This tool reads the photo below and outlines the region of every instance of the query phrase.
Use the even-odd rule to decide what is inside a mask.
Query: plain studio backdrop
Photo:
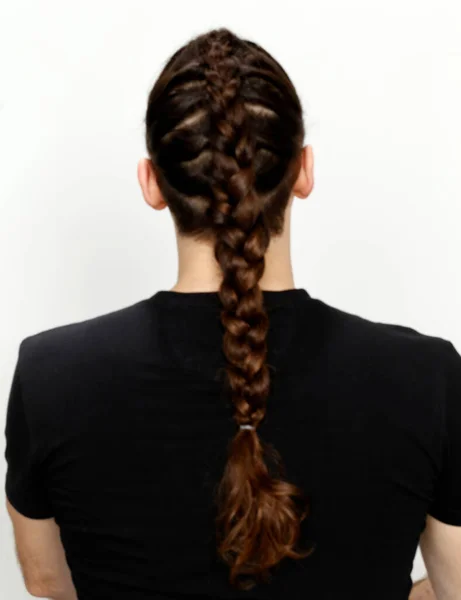
[[[8,393],[20,339],[36,332],[121,308],[174,285],[177,270],[174,230],[168,211],[155,212],[143,202],[136,175],[137,162],[145,153],[142,124],[149,90],[166,59],[192,36],[221,25],[263,45],[286,68],[303,102],[308,139],[314,150],[315,186],[308,200],[295,199],[292,216],[292,254],[296,286],[337,307],[374,320],[403,324],[451,340],[461,351],[461,237],[461,17],[455,2],[404,1],[285,1],[279,4],[233,0],[231,4],[200,1],[165,3],[143,0],[89,2],[3,0],[0,5],[0,199],[0,283],[0,406],[4,420]],[[15,558],[12,534],[3,501],[0,507],[0,596],[12,600],[28,599]],[[426,573],[418,548],[412,575],[414,581]],[[0,478],[4,481],[5,463],[0,461]]]

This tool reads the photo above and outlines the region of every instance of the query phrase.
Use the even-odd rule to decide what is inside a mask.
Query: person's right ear
[[[293,195],[299,198],[307,198],[313,189],[314,182],[313,163],[314,163],[312,146],[307,145],[302,148],[302,157],[300,169],[298,177],[293,187],[292,192]]]

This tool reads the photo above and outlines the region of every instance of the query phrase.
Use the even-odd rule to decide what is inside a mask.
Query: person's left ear
[[[148,158],[143,158],[138,162],[137,173],[138,179],[144,199],[148,205],[157,210],[163,210],[167,205],[164,199],[159,188],[151,160]]]

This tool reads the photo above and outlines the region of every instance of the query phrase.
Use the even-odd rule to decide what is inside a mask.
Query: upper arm
[[[426,521],[426,525],[420,537],[420,548],[429,578],[436,594],[437,600],[461,600],[461,527],[444,523],[428,514]]]
[[[6,499],[7,510],[12,522],[18,560],[22,571],[26,587],[31,594],[46,597],[66,588],[69,584],[70,574],[60,536],[60,530],[54,518],[36,519],[26,517],[16,510],[7,497]]]
[[[18,357],[12,380],[7,408],[5,433],[6,445],[4,454],[7,465],[5,484],[5,492],[12,505],[22,514],[30,518],[44,519],[54,517],[54,512],[48,494],[45,462],[44,457],[43,444],[39,443],[34,434],[27,412],[22,381],[21,361]],[[35,390],[38,395],[39,390]]]
[[[451,343],[447,347],[448,351],[446,377],[446,388],[444,397],[443,442],[443,462],[436,482],[433,499],[429,508],[425,527],[420,538],[420,548],[430,579],[439,600],[461,600],[461,357]]]
[[[44,462],[44,452],[33,435],[27,412],[21,381],[21,362],[18,358],[13,375],[7,409],[5,433],[6,443],[5,456],[7,467],[5,483],[6,503],[7,510],[12,522],[17,554],[28,590],[33,593],[45,587],[48,589],[61,582],[67,566],[65,559],[58,526],[55,521],[53,507],[48,496],[46,470]]]

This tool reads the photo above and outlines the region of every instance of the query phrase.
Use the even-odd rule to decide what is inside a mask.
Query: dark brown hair
[[[308,513],[308,502],[299,487],[283,480],[284,469],[277,451],[259,438],[256,428],[264,418],[270,386],[269,368],[266,363],[268,318],[259,281],[265,269],[265,254],[271,237],[283,231],[285,210],[301,165],[304,131],[302,109],[299,98],[287,73],[270,54],[254,42],[242,39],[226,28],[218,28],[193,38],[168,60],[150,92],[145,120],[147,148],[160,189],[171,212],[179,233],[213,243],[215,256],[223,275],[218,295],[222,303],[221,320],[224,328],[223,351],[226,358],[226,382],[237,424],[253,425],[255,429],[238,429],[229,446],[229,455],[222,479],[216,489],[217,518],[216,523],[218,555],[230,566],[230,583],[248,590],[258,581],[270,582],[270,570],[284,558],[301,559],[312,553],[297,549],[301,522]],[[274,468],[267,467],[270,458]]]

